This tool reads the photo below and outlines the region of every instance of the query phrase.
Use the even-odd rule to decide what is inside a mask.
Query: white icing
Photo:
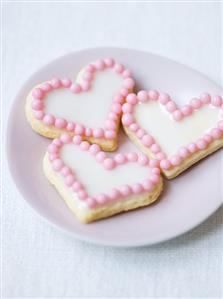
[[[82,124],[88,127],[93,127],[95,128],[102,127],[105,121],[111,105],[114,96],[118,93],[121,88],[123,81],[122,76],[111,69],[107,69],[95,73],[92,85],[89,91],[78,94],[74,94],[68,89],[62,88],[54,90],[45,95],[45,112],[55,115],[57,117],[65,118],[67,120]]]
[[[61,150],[61,157],[65,164],[71,168],[74,172],[78,180],[82,182],[90,196],[94,196],[98,195],[102,193],[106,193],[113,188],[121,186],[125,184],[131,185],[142,181],[150,177],[150,171],[149,167],[143,167],[136,163],[130,163],[121,165],[117,167],[112,170],[108,170],[104,169],[103,165],[99,164],[94,157],[87,152],[83,151],[77,146],[73,144],[68,144],[63,146]]]
[[[173,120],[171,115],[166,111],[164,106],[158,102],[152,101],[148,101],[150,102],[140,104],[136,106],[134,114],[137,121],[141,127],[145,129],[148,133],[152,135],[161,148],[169,157],[177,153],[178,149],[182,146],[186,146],[190,143],[196,141],[212,128],[214,128],[220,118],[220,109],[209,105],[206,105],[196,111],[190,116],[183,119],[177,122]]]

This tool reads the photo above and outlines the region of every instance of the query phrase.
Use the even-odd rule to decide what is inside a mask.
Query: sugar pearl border
[[[134,152],[130,152],[125,154],[118,153],[113,157],[109,157],[106,152],[102,151],[99,145],[90,143],[86,141],[84,141],[80,135],[72,137],[67,134],[62,134],[60,138],[54,139],[52,143],[49,145],[47,150],[49,155],[50,162],[54,171],[58,172],[62,176],[67,187],[72,189],[77,196],[79,200],[85,201],[89,208],[95,208],[105,204],[114,202],[118,200],[122,200],[127,197],[152,191],[155,186],[160,182],[160,171],[158,161],[154,160],[149,160],[145,154],[138,154]],[[82,151],[86,151],[95,158],[97,162],[101,164],[108,172],[115,168],[123,164],[132,163],[137,163],[143,167],[147,167],[151,169],[151,173],[148,179],[145,179],[141,182],[131,185],[125,185],[115,188],[114,188],[107,193],[100,194],[96,196],[92,197],[88,194],[87,190],[83,184],[76,177],[74,172],[65,164],[60,156],[60,151],[64,144],[70,144],[72,143],[79,147]]]
[[[114,139],[117,134],[116,130],[118,126],[120,117],[122,112],[121,106],[124,102],[126,97],[132,90],[135,84],[130,71],[121,64],[117,62],[112,58],[105,58],[89,64],[85,67],[83,72],[81,75],[80,83],[74,83],[68,78],[60,79],[58,78],[54,78],[50,81],[42,84],[33,90],[32,95],[32,100],[31,105],[35,118],[42,122],[45,126],[53,126],[59,129],[63,129],[76,135],[83,135],[87,137]],[[69,90],[75,94],[83,93],[90,90],[96,73],[107,69],[109,68],[122,76],[123,80],[122,88],[117,93],[112,100],[112,104],[103,128],[88,128],[81,124],[75,123],[71,121],[68,121],[62,118],[58,118],[51,114],[46,114],[44,111],[44,99],[45,95],[52,91],[60,88],[64,88]]]
[[[180,121],[184,118],[188,117],[205,105],[211,105],[223,110],[223,102],[222,97],[218,95],[213,97],[207,93],[202,93],[199,98],[195,98],[191,99],[190,103],[180,108],[176,104],[167,93],[160,93],[155,90],[148,90],[150,91],[141,90],[137,94],[131,93],[126,98],[126,102],[122,106],[123,115],[122,120],[123,125],[129,128],[130,131],[134,133],[145,147],[150,149],[160,164],[160,167],[164,170],[168,170],[176,166],[180,165],[182,161],[194,153],[206,149],[210,143],[223,137],[223,120],[221,120],[206,134],[201,138],[193,143],[191,143],[186,146],[179,149],[176,155],[169,158],[166,157],[166,155],[152,136],[142,128],[139,125],[134,118],[134,107],[138,104],[144,103],[150,101],[159,101],[171,115],[174,121]]]

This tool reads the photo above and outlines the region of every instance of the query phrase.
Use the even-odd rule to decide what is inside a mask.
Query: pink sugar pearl
[[[215,128],[211,130],[211,134],[214,139],[218,139],[221,138],[221,137],[223,133],[221,130],[222,129],[216,128]]]
[[[55,121],[55,125],[56,127],[61,129],[66,127],[67,122],[66,121],[65,119],[60,118],[56,118]]]
[[[83,125],[79,124],[76,125],[74,130],[75,134],[79,134],[77,135],[81,134],[80,135],[84,134],[85,129]]]
[[[176,156],[172,156],[171,160],[170,158],[172,165],[176,166],[180,165],[181,161],[181,157],[178,155],[174,155]]]
[[[199,139],[196,144],[198,148],[198,149],[203,150],[207,147],[207,142],[205,140],[201,139]]]
[[[44,91],[40,88],[35,88],[32,93],[32,96],[36,99],[42,99],[44,95]]]
[[[166,93],[162,93],[159,95],[159,99],[160,103],[164,104],[165,105],[169,100],[170,102],[170,96]]]
[[[175,110],[173,113],[173,117],[175,121],[180,121],[183,117],[183,115],[181,111],[179,110]]]
[[[103,164],[105,168],[105,169],[110,170],[112,170],[115,166],[115,161],[114,160],[110,158],[106,158],[103,162]]]
[[[100,146],[96,144],[92,144],[89,149],[89,151],[92,155],[96,155],[100,150]]]
[[[119,190],[118,190],[115,188],[113,188],[110,192],[109,190],[109,195],[110,199],[115,200],[116,200],[120,197],[120,193]]]
[[[114,68],[117,73],[122,73],[124,70],[124,66],[122,64],[116,63],[118,64],[115,64]]]
[[[139,183],[135,183],[137,184],[132,185],[132,191],[136,194],[138,194],[142,192],[143,190],[143,186]]]
[[[126,99],[127,103],[129,103],[133,105],[134,105],[138,102],[136,94],[132,93],[131,93],[127,95]]]
[[[96,69],[99,70],[103,70],[105,67],[106,66],[103,60],[97,60],[94,65],[95,65]]]
[[[79,136],[74,136],[73,139],[73,143],[77,145],[79,145],[81,143],[82,139],[82,137],[78,135]]]
[[[124,185],[120,187],[119,190],[121,194],[121,195],[126,196],[127,196],[131,194],[131,189],[128,185]]]
[[[73,185],[74,181],[74,176],[72,174],[68,174],[70,175],[66,176],[65,180],[65,184],[69,187],[71,187]]]
[[[114,139],[116,136],[116,132],[113,130],[106,130],[105,133],[105,137],[108,139]]]
[[[87,151],[89,149],[90,145],[87,141],[83,141],[80,143],[80,147],[83,151]]]
[[[96,156],[96,160],[100,163],[101,163],[105,160],[106,156],[106,154],[102,151],[101,151],[97,153]]]
[[[80,189],[81,191],[83,187],[81,183],[77,181],[75,181],[72,186],[72,189],[76,192],[80,191]]]
[[[42,110],[43,108],[43,102],[40,100],[36,99],[32,101],[32,109],[35,110]]]
[[[129,103],[125,103],[122,107],[122,111],[125,113],[129,113],[133,112],[133,105],[132,105]]]
[[[142,183],[142,187],[143,185],[144,190],[150,192],[153,188],[153,184],[150,180],[146,179],[148,180],[144,180]]]
[[[221,96],[214,96],[211,102],[212,104],[213,105],[217,107],[221,107],[222,103],[222,99]]]
[[[198,152],[197,151],[198,149],[195,143],[190,143],[188,146],[188,150],[192,153]]]
[[[96,138],[102,138],[104,135],[104,130],[101,128],[96,128],[98,129],[94,129],[93,132],[93,136]]]
[[[172,112],[174,112],[177,108],[177,107],[175,103],[176,102],[170,101],[168,103],[167,101],[166,107],[167,111]]]
[[[48,149],[47,147],[48,152],[53,154],[58,153],[59,148],[58,147],[58,146],[52,143],[48,146]]]
[[[139,125],[135,123],[132,123],[129,127],[132,132],[136,132],[139,128]]]
[[[183,115],[187,116],[192,114],[193,110],[193,108],[189,105],[184,105],[186,106],[182,107],[181,112],[182,110]]]
[[[51,83],[52,87],[55,89],[59,88],[61,86],[61,82],[59,78],[53,78],[50,83]]]
[[[126,158],[124,154],[116,154],[114,158],[114,159],[117,164],[124,164],[126,162]]]
[[[132,89],[134,87],[135,83],[133,79],[131,78],[126,78],[123,83],[123,86],[128,89]]]
[[[112,67],[113,66],[115,62],[113,58],[108,58],[104,59],[104,61],[107,67]]]
[[[72,139],[71,136],[70,136],[67,134],[62,134],[60,138],[63,143],[67,143],[67,144],[71,142]]]
[[[151,182],[155,184],[157,184],[159,182],[160,178],[160,176],[156,174],[151,174],[150,179]]]
[[[78,193],[78,197],[82,200],[86,200],[88,196],[87,192],[84,190],[80,190]]]
[[[49,126],[54,124],[55,120],[54,116],[49,114],[47,114],[43,117],[43,121],[45,125]]]
[[[127,155],[127,159],[131,162],[136,162],[138,159],[138,154],[133,152],[132,153],[128,153]]]
[[[128,126],[133,123],[134,120],[132,115],[127,113],[128,114],[124,114],[122,117],[122,121],[124,125]]]
[[[72,82],[69,78],[65,78],[61,80],[62,86],[67,88],[71,86]]]
[[[158,100],[159,96],[159,95],[158,91],[154,90],[150,90],[148,93],[149,97],[149,99],[154,100]]]
[[[143,90],[142,90],[137,93],[137,97],[140,102],[144,102],[148,101],[149,97],[147,91]]]
[[[81,84],[77,84],[75,83],[71,85],[70,90],[74,93],[80,93],[82,89],[80,85]]]
[[[185,147],[181,147],[179,150],[179,155],[183,158],[185,158],[189,156],[190,154],[189,150]]]
[[[211,98],[210,94],[206,93],[202,93],[200,96],[201,101],[205,104],[210,103],[211,99]]]
[[[147,165],[148,165],[149,161],[148,157],[145,155],[140,155],[138,158],[138,160],[139,164],[144,166]]]
[[[190,104],[194,109],[198,109],[199,108],[202,106],[202,101],[201,100],[197,98],[193,98],[190,102]]]
[[[61,159],[57,159],[52,162],[53,163],[52,166],[53,164],[53,168],[56,172],[57,171],[61,170],[64,165],[63,164],[62,160]]]
[[[145,147],[149,147],[154,143],[154,139],[149,135],[147,134],[142,137],[142,141],[143,145],[147,146]]]
[[[170,169],[171,165],[171,162],[169,160],[165,159],[164,159],[160,161],[160,165],[162,169],[166,170]]]

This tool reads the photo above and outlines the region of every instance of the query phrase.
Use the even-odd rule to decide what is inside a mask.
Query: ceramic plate
[[[112,57],[118,60],[132,70],[137,82],[137,88],[150,89],[156,89],[167,92],[181,105],[188,101],[191,97],[199,96],[201,92],[207,91],[212,94],[217,94],[221,93],[220,87],[201,74],[183,65],[163,57],[144,52],[134,50],[113,48],[97,48],[71,53],[53,61],[35,73],[24,85],[15,98],[8,122],[8,131],[7,150],[9,166],[16,185],[27,202],[41,215],[52,223],[80,239],[103,245],[131,247],[149,245],[173,238],[182,234],[198,225],[216,211],[221,204],[222,197],[221,180],[221,173],[222,169],[221,160],[222,151],[217,152],[199,163],[172,181],[165,181],[165,186],[163,194],[157,202],[150,206],[116,216],[87,225],[80,224],[70,212],[56,191],[44,177],[42,167],[42,161],[46,148],[51,141],[33,132],[26,120],[24,112],[25,101],[27,94],[32,87],[41,82],[56,77],[69,76],[74,79],[82,66],[99,58]],[[122,138],[120,151],[124,151],[134,146],[126,138]]]

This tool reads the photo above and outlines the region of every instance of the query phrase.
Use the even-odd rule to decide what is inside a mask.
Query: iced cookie
[[[137,144],[148,157],[159,160],[161,169],[164,175],[168,178],[173,178],[198,161],[217,150],[223,146],[223,102],[220,96],[211,96],[205,92],[198,98],[194,98],[186,105],[180,108],[170,97],[169,95],[164,93],[160,94],[156,91],[150,91],[141,91],[137,94],[129,94],[126,99],[127,102],[122,107],[123,112],[122,121],[125,131],[133,142]]]
[[[113,59],[109,58],[91,63],[81,70],[75,83],[68,78],[60,79],[56,78],[38,85],[28,95],[25,108],[27,118],[33,129],[33,130],[46,137],[51,138],[57,138],[63,133],[67,133],[71,135],[82,135],[84,139],[92,143],[99,144],[105,151],[113,151],[117,146],[117,137],[119,128],[121,113],[121,104],[125,101],[125,97],[133,90],[134,84],[130,71]]]
[[[55,139],[49,146],[43,162],[44,172],[49,181],[53,184],[70,209],[82,223],[88,223],[98,219],[105,218],[115,214],[151,204],[157,199],[162,190],[162,179],[157,161],[151,161],[142,153],[138,154],[134,152],[124,153],[117,153],[113,157],[101,150],[99,145],[95,144],[91,144],[87,141],[83,141],[82,136],[76,136],[72,137],[66,134],[62,134],[59,138]]]

